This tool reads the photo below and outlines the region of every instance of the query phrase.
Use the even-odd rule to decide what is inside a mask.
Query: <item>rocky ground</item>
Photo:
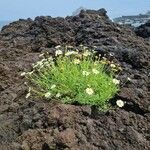
[[[140,26],[135,29],[135,31],[137,35],[142,37],[145,38],[150,38],[150,19],[148,22],[143,25]]]
[[[4,27],[0,33],[0,150],[125,150],[150,150],[150,144],[150,85],[149,81],[150,73],[150,41],[138,36],[129,28],[114,23],[109,20],[104,9],[97,11],[88,10],[81,12],[78,16],[74,16],[63,18],[37,17],[34,21],[30,19],[16,21]],[[49,103],[48,101],[39,99],[24,99],[28,88],[24,85],[25,79],[19,75],[23,72],[31,69],[31,64],[39,60],[39,54],[47,51],[53,53],[55,45],[65,44],[76,46],[82,44],[88,46],[97,46],[100,54],[104,54],[113,53],[117,62],[121,64],[123,70],[119,77],[121,81],[121,89],[114,99],[121,99],[126,102],[125,106],[122,108],[113,107],[115,108],[105,113],[96,111],[94,107],[86,106],[68,105],[56,103]],[[131,80],[126,82],[128,76]]]

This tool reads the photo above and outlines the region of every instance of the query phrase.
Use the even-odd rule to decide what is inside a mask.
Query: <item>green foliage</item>
[[[114,73],[109,69],[108,62],[110,63],[106,58],[100,59],[96,57],[94,51],[88,50],[88,48],[83,48],[82,52],[70,50],[70,51],[66,48],[65,50],[58,46],[54,58],[51,57],[45,58],[35,64],[33,67],[34,68],[32,72],[24,73],[28,80],[28,84],[30,88],[28,95],[29,96],[30,94],[41,97],[44,97],[50,100],[59,100],[64,103],[72,103],[77,102],[84,105],[95,105],[102,109],[108,108],[108,101],[116,94],[119,89],[119,80],[114,79]],[[111,64],[114,70],[115,65]]]

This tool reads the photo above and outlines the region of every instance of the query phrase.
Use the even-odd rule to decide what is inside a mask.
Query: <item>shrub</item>
[[[107,109],[109,105],[108,101],[116,94],[119,89],[119,80],[114,79],[114,72],[111,70],[115,70],[116,65],[111,63],[105,58],[101,59],[95,55],[95,52],[85,47],[82,47],[82,51],[74,50],[73,51],[72,47],[66,48],[58,47],[57,45],[55,53],[55,58],[50,56],[46,58],[46,57],[40,61],[33,65],[33,71],[27,73],[23,73],[28,80],[29,92],[27,95],[28,98],[31,94],[35,96],[44,97],[50,100],[59,100],[64,103],[77,103],[85,105],[93,105],[98,106],[101,110]],[[43,54],[39,56],[43,56]]]

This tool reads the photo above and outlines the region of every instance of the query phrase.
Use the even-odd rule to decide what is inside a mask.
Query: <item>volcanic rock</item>
[[[142,25],[136,28],[135,31],[137,35],[142,37],[145,38],[150,38],[150,19],[149,21]]]
[[[104,8],[97,11],[93,10],[82,11],[78,16],[69,16],[65,18],[58,17],[54,18],[47,16],[36,17],[35,20],[28,19],[24,20],[22,19],[2,28],[0,35],[0,123],[0,149],[5,150],[23,149],[40,150],[38,149],[47,150],[53,149],[64,150],[100,150],[104,149],[111,150],[150,150],[150,137],[149,133],[150,127],[150,114],[149,71],[150,66],[149,62],[150,58],[150,43],[142,37],[138,37],[130,28],[113,23],[108,17]],[[32,98],[26,99],[27,89],[24,78],[19,75],[23,72],[31,70],[31,65],[39,59],[39,54],[46,51],[51,53],[55,50],[54,47],[58,45],[67,45],[79,46],[81,44],[91,47],[96,46],[99,53],[108,55],[113,54],[114,60],[122,66],[123,70],[118,76],[121,81],[121,88],[119,93],[113,98],[112,103],[121,98],[125,103],[124,108],[117,108],[117,106],[105,113],[97,111],[93,107],[89,106],[68,105],[49,102],[44,100]],[[129,76],[130,81],[127,80]]]

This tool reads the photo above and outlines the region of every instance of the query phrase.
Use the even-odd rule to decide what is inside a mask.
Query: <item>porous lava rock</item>
[[[139,36],[145,38],[150,38],[150,20],[144,24],[140,26],[135,29],[135,33]]]
[[[97,11],[93,10],[82,11],[78,16],[69,16],[65,18],[58,17],[54,18],[47,16],[36,17],[35,20],[28,19],[24,20],[22,19],[12,23],[7,26],[3,27],[0,33],[0,123],[0,149],[5,150],[54,150],[103,150],[150,150],[150,97],[149,88],[150,66],[149,62],[150,58],[150,43],[142,37],[138,37],[130,28],[113,23],[108,17],[104,8]],[[114,60],[122,66],[123,70],[118,76],[121,81],[121,87],[120,92],[116,95],[112,101],[114,108],[105,113],[96,110],[94,106],[87,106],[69,105],[58,103],[54,103],[44,100],[32,98],[26,99],[27,89],[24,78],[19,75],[23,72],[31,70],[32,63],[40,59],[38,54],[45,52],[53,53],[55,45],[67,45],[79,46],[81,44],[88,46],[97,46],[97,51],[103,55],[113,54]],[[124,108],[117,108],[114,103],[118,98],[126,102]]]

